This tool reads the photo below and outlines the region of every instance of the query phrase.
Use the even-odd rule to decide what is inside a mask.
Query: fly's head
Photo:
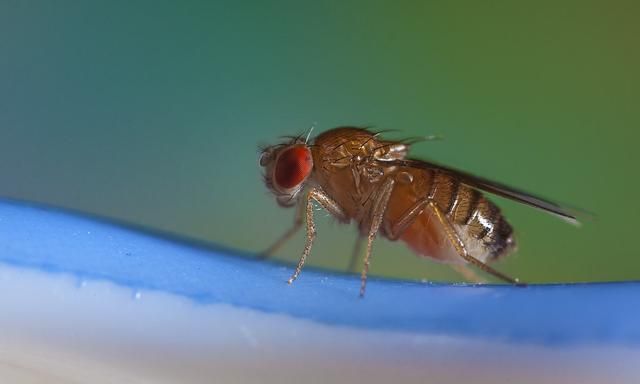
[[[313,159],[311,151],[304,140],[299,138],[295,138],[288,142],[267,147],[262,152],[259,159],[259,164],[264,170],[264,181],[268,189],[274,194],[279,205],[285,207],[289,207],[295,205],[313,168]]]

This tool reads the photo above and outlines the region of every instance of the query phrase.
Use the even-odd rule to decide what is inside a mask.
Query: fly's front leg
[[[437,205],[432,201],[427,205],[442,225],[449,239],[460,256],[468,262],[474,265],[480,269],[502,280],[511,284],[523,286],[527,284],[520,283],[517,279],[508,276],[494,269],[488,265],[477,259],[468,253],[464,244],[455,230],[452,225]]]
[[[349,272],[353,272],[355,271],[358,258],[361,252],[362,245],[364,238],[358,231],[358,235],[353,249],[352,254],[347,271]]]
[[[273,253],[284,245],[300,228],[302,226],[303,218],[304,207],[305,205],[302,199],[297,203],[293,226],[286,232],[274,243],[268,248],[266,250],[259,254],[258,258],[265,259],[273,254]]]
[[[304,249],[295,271],[288,281],[290,285],[299,275],[310,252],[316,235],[316,229],[313,217],[313,200],[317,201],[320,205],[339,220],[345,222],[349,220],[343,209],[334,201],[321,190],[315,188],[310,190],[306,196],[306,228],[307,236]]]
[[[361,276],[361,281],[360,296],[363,297],[366,289],[366,283],[370,262],[373,240],[374,240],[383,220],[390,196],[395,182],[393,178],[388,178],[383,183],[376,195],[371,212],[371,223],[367,238],[367,245],[363,268]]]

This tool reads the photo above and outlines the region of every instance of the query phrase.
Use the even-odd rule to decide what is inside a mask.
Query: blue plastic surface
[[[501,285],[451,285],[370,279],[365,299],[358,298],[359,277],[306,268],[293,286],[286,283],[293,267],[276,263],[254,260],[248,255],[226,249],[186,242],[102,220],[41,206],[0,199],[0,263],[54,272],[70,273],[81,278],[96,278],[135,288],[163,291],[187,297],[201,303],[226,303],[236,306],[283,314],[334,325],[469,337],[502,341],[558,345],[594,344],[640,346],[640,282],[548,285],[532,285],[524,288]]]

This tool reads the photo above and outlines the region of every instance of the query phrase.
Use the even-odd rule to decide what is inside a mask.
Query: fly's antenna
[[[305,144],[307,144],[309,139],[312,132],[315,128],[317,124],[317,122],[313,122],[306,136],[305,140]]]

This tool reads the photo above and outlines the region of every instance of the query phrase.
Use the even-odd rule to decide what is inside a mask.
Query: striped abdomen
[[[404,213],[409,211],[419,201],[429,198],[434,201],[453,228],[470,255],[484,262],[490,262],[509,253],[516,247],[512,228],[500,212],[499,208],[487,199],[479,192],[459,182],[455,177],[437,170],[413,169],[402,170],[412,176],[410,183],[396,183],[387,210],[387,219],[391,224],[399,222]],[[447,263],[460,263],[464,262],[449,239],[444,228],[431,210],[425,209],[398,237],[417,253]]]
[[[507,254],[514,249],[515,245],[512,227],[506,220],[497,206],[487,199],[478,191],[463,184],[449,174],[437,171],[433,171],[431,195],[437,204],[453,225],[471,255],[483,261],[492,261]]]

